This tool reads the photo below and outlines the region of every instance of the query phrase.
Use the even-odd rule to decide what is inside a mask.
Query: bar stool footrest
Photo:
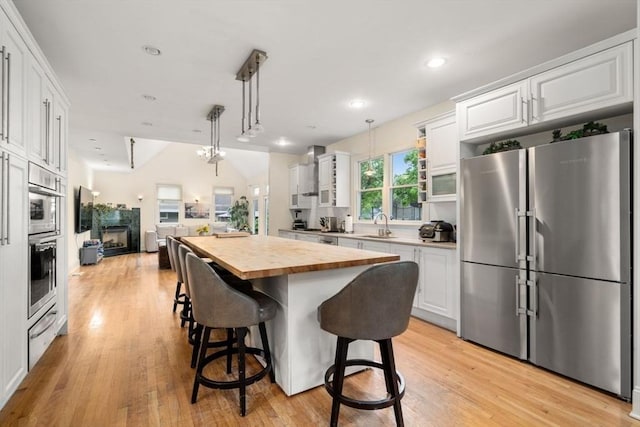
[[[397,396],[390,396],[384,399],[371,401],[364,401],[351,398],[347,396],[341,395],[336,396],[333,386],[333,382],[332,377],[337,366],[333,365],[326,370],[324,384],[325,388],[331,396],[338,399],[341,404],[358,409],[369,410],[373,410],[380,409],[392,406],[404,396],[405,388],[405,379],[399,371],[395,370],[395,380],[399,383],[398,390],[399,392]],[[345,367],[354,366],[367,366],[379,369],[384,370],[384,365],[378,362],[362,359],[351,359],[346,361]]]
[[[228,389],[239,388],[241,384],[240,380],[224,381],[220,381],[208,378],[201,374],[197,374],[199,383],[207,387],[217,389]],[[269,363],[259,371],[250,377],[246,377],[243,382],[245,386],[253,384],[266,376],[271,371],[272,367]],[[203,367],[217,359],[230,354],[238,354],[239,349],[235,346],[234,348],[222,350],[207,356],[204,360]],[[245,354],[251,354],[260,356],[266,360],[266,356],[264,350],[257,348],[249,347],[245,347]],[[225,342],[217,342],[215,344],[221,344]],[[208,347],[213,347],[210,343]]]

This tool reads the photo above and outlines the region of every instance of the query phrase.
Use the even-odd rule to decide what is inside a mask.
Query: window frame
[[[216,195],[230,195],[231,199],[229,204],[229,208],[232,206],[235,200],[235,187],[229,186],[217,186],[212,188],[212,200],[213,222],[220,222],[217,217],[217,213],[218,209],[217,210]],[[230,222],[230,218],[226,219],[228,220],[222,222]],[[221,191],[228,191],[226,192],[216,192],[220,190]],[[227,192],[230,191],[230,193]]]
[[[418,195],[419,189],[419,184],[418,175],[416,175],[416,182],[413,184],[394,185],[393,180],[393,156],[402,153],[406,153],[412,151],[418,153],[418,149],[415,147],[411,147],[387,153],[389,161],[388,164],[388,185],[387,189],[388,195],[388,211],[390,216],[393,206],[393,189],[406,188],[416,187],[416,202],[420,204]],[[420,214],[418,219],[407,220],[394,218],[396,219],[398,224],[404,224],[422,222],[423,214],[423,206],[420,206]],[[418,167],[418,162],[416,159],[416,171]]]
[[[384,205],[385,191],[384,193],[386,175],[385,170],[386,160],[384,155],[379,155],[369,158],[368,156],[354,160],[354,182],[357,182],[358,186],[355,192],[355,198],[354,205],[356,208],[355,216],[358,222],[373,222],[373,219],[362,219],[360,215],[361,209],[361,194],[364,192],[380,192],[382,201],[381,207],[381,211],[384,212]],[[383,178],[382,187],[377,187],[362,189],[362,183],[360,169],[361,164],[370,161],[376,160],[381,159],[383,163],[382,167],[383,173]]]
[[[156,213],[155,217],[158,224],[180,224],[180,214],[182,203],[183,196],[181,184],[156,184]],[[175,202],[177,205],[177,217],[175,222],[169,221],[163,221],[161,217],[161,213],[162,211],[160,205],[168,202]],[[177,194],[179,194],[179,198],[161,198],[161,190],[164,188],[173,188],[173,190],[177,190]]]
[[[391,184],[392,166],[391,162],[392,158],[392,154],[403,152],[415,149],[415,145],[409,145],[393,151],[380,154],[371,157],[372,159],[383,158],[384,163],[383,170],[382,205],[382,212],[388,215],[391,211],[391,192],[392,188]],[[364,224],[373,224],[373,219],[361,219],[359,214],[360,212],[360,199],[359,195],[361,191],[360,171],[359,167],[360,163],[365,162],[369,159],[369,155],[352,156],[352,178],[357,185],[352,194],[352,204],[356,209],[354,213],[354,222]],[[406,225],[410,226],[423,224],[424,220],[426,208],[422,202],[420,218],[415,220],[399,220],[395,218],[389,218],[389,225]],[[416,182],[416,188],[418,188],[418,183]]]

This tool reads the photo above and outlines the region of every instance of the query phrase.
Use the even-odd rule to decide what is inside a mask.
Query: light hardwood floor
[[[192,405],[190,399],[194,372],[189,366],[191,348],[186,340],[185,329],[180,328],[178,315],[170,312],[176,277],[170,270],[158,270],[156,254],[135,254],[104,259],[99,265],[80,267],[80,276],[71,277],[69,285],[69,334],[57,338],[0,413],[0,426],[105,426],[118,425],[141,426],[205,426],[304,426],[327,425],[330,413],[330,398],[322,386],[289,398],[266,378],[248,388],[247,417],[239,417],[237,390],[213,390],[201,387],[198,402]],[[407,390],[402,402],[406,426],[514,426],[518,425],[615,426],[640,425],[628,416],[630,405],[609,395],[459,339],[453,333],[412,318],[409,329],[394,341],[397,365],[406,378]],[[393,410],[363,411],[341,407],[340,426],[394,425]],[[384,385],[378,372],[368,371],[348,377],[350,388],[366,390],[368,395],[380,396]]]

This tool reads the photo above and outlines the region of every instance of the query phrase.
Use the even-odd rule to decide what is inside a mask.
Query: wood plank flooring
[[[239,417],[237,390],[213,390],[201,387],[197,404],[189,403],[194,372],[189,366],[191,349],[177,315],[171,312],[176,276],[169,270],[157,269],[157,254],[133,254],[104,259],[99,265],[80,267],[81,275],[70,278],[69,289],[70,316],[68,335],[57,338],[0,413],[0,426],[312,426],[328,424],[331,402],[322,386],[289,398],[266,378],[248,388],[247,417]],[[394,341],[396,361],[407,382],[407,390],[402,402],[406,426],[630,426],[640,424],[628,416],[631,405],[614,397],[522,362],[501,355],[459,339],[453,333],[412,318],[409,329]],[[340,426],[395,425],[392,408],[376,411],[360,411],[342,406],[340,416]],[[365,390],[367,395],[382,396],[384,380],[376,370],[350,376],[347,381],[350,391]]]

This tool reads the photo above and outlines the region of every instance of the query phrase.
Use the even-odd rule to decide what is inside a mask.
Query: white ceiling
[[[126,1],[100,0],[14,0],[17,7],[56,72],[72,103],[70,114],[71,145],[81,156],[105,167],[126,169],[129,163],[123,138],[129,137],[200,144],[209,144],[209,124],[205,117],[215,103],[227,107],[221,118],[221,146],[231,148],[302,153],[308,145],[326,145],[366,130],[365,119],[372,118],[381,123],[447,100],[451,97],[635,27],[636,0],[352,0],[348,1],[266,0],[130,0]],[[241,128],[241,84],[234,76],[254,47],[266,51],[269,58],[261,69],[261,120],[267,130],[247,144],[234,141]],[[428,69],[424,62],[436,54],[448,59],[440,69]],[[348,101],[360,97],[368,103],[363,110],[349,110]],[[158,47],[163,53],[156,57],[143,53],[143,44]],[[282,148],[273,143],[283,136],[292,144]],[[153,103],[142,98],[145,94],[157,97]]]

